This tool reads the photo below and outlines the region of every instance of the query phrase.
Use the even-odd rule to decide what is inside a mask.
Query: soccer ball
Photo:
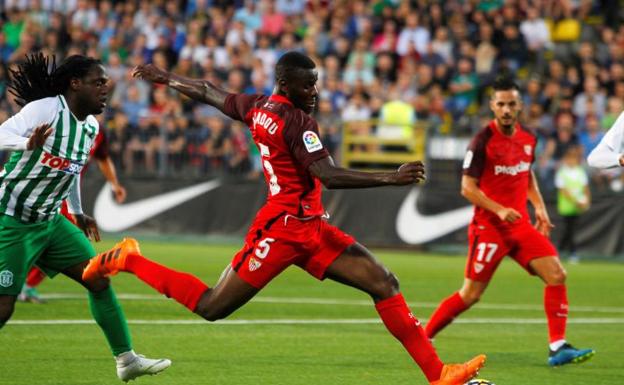
[[[466,385],[495,385],[494,383],[488,380],[482,379],[473,379],[463,384]]]

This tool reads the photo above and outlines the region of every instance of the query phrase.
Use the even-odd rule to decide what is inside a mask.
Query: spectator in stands
[[[160,146],[160,119],[154,119],[147,110],[142,110],[139,120],[138,126],[128,126],[129,130],[127,136],[128,138],[124,150],[123,158],[126,171],[131,174],[135,172],[136,162],[140,162],[143,167],[138,169],[153,175],[156,171],[156,158],[157,152]]]
[[[411,12],[407,14],[405,21],[405,26],[399,34],[397,44],[396,51],[398,55],[402,56],[409,55],[411,45],[419,54],[425,53],[430,40],[430,32],[420,24],[420,15],[416,12]]]
[[[416,114],[414,108],[411,103],[405,102],[400,94],[396,91],[390,94],[387,102],[383,104],[380,113],[379,121],[377,129],[377,136],[382,138],[393,139],[403,139],[408,140],[414,137],[414,127],[416,120]]]
[[[477,96],[479,81],[477,76],[472,69],[472,64],[469,59],[463,58],[459,60],[457,74],[452,79],[449,88],[453,96],[449,101],[449,109],[455,118],[458,119],[467,110],[469,106],[477,101]]]
[[[595,77],[587,77],[583,83],[583,92],[579,93],[574,99],[573,112],[576,116],[582,119],[586,117],[587,115],[592,113],[602,117],[606,110],[606,96],[599,88],[599,84]],[[592,106],[592,110],[588,108]]]
[[[545,182],[544,185],[547,189],[554,187],[553,182],[554,173],[559,166],[563,156],[569,148],[580,144],[578,136],[575,131],[575,125],[574,116],[569,112],[562,112],[557,117],[555,122],[556,126],[556,132],[548,138],[545,145],[544,150],[539,159],[539,164],[542,177]]]
[[[341,118],[345,125],[345,129],[356,135],[371,135],[371,110],[368,105],[368,96],[361,93],[356,93],[351,96],[349,101],[342,111]]]
[[[315,114],[315,118],[318,124],[321,135],[321,142],[324,143],[330,153],[334,159],[339,159],[338,154],[340,143],[340,133],[342,129],[342,122],[340,117],[332,107],[330,99],[325,97],[320,99],[319,102],[318,112]]]
[[[249,130],[241,122],[233,121],[230,127],[230,133],[231,149],[228,160],[228,170],[235,175],[239,175],[247,173],[250,169],[249,148],[249,143],[245,131]]]
[[[589,208],[591,199],[589,188],[589,179],[587,173],[581,164],[582,149],[578,146],[570,146],[566,150],[562,158],[562,163],[555,175],[555,185],[558,191],[557,200],[558,213],[563,219],[563,233],[559,241],[558,250],[562,253],[568,253],[569,261],[578,262],[576,232],[579,216]]]
[[[540,70],[545,63],[545,53],[552,48],[552,44],[550,35],[550,31],[544,18],[540,17],[539,11],[537,7],[531,7],[527,9],[527,18],[520,23],[520,31],[526,42],[529,52],[535,59],[537,69]]]
[[[500,48],[499,54],[499,58],[505,67],[513,72],[517,71],[525,65],[528,59],[528,51],[526,43],[523,36],[519,32],[515,24],[506,24],[503,29],[504,43]]]
[[[201,170],[204,173],[219,171],[224,169],[224,166],[228,164],[228,159],[231,153],[231,144],[228,130],[226,128],[223,118],[216,116],[210,116],[207,121],[208,123],[209,135],[200,146],[199,151],[202,157]]]

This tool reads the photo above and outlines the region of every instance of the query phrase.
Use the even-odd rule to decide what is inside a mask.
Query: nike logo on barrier
[[[431,241],[448,234],[469,224],[473,214],[473,206],[467,206],[451,210],[436,214],[425,216],[418,211],[417,204],[420,188],[414,187],[409,193],[404,200],[398,212],[396,224],[396,230],[398,235],[401,240],[409,244],[422,244]]]
[[[94,216],[100,229],[109,232],[115,232],[122,231],[131,227],[204,193],[214,189],[220,186],[222,182],[216,181],[209,181],[192,186],[161,194],[130,203],[121,205],[115,202],[111,193],[110,185],[106,183],[98,195],[95,203]]]

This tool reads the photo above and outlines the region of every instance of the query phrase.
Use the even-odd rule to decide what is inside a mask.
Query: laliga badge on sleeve
[[[311,131],[305,131],[303,134],[303,140],[306,148],[309,153],[311,153],[322,149],[324,147],[323,146],[318,136],[315,132]]]

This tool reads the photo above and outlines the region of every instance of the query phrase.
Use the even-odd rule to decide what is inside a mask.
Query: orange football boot
[[[463,385],[463,384],[477,375],[479,370],[484,366],[486,359],[485,355],[481,354],[470,360],[462,364],[445,364],[442,370],[441,377],[437,380],[430,383],[432,385]]]
[[[124,271],[128,254],[140,254],[139,243],[133,238],[124,238],[121,242],[117,243],[112,249],[97,255],[90,260],[83,272],[82,277],[84,281],[88,281],[117,274],[120,271]]]

